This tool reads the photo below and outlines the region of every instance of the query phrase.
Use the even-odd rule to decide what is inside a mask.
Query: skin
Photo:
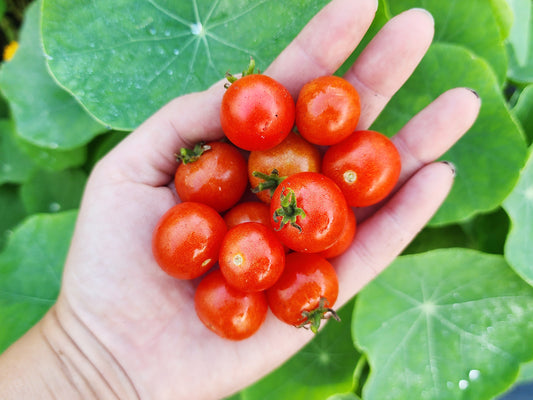
[[[222,81],[205,92],[190,94],[171,101],[130,135],[94,168],[87,185],[67,260],[59,299],[44,318],[0,357],[0,399],[69,398],[215,399],[224,397],[250,384],[281,364],[312,338],[311,332],[286,326],[269,313],[261,329],[249,339],[239,342],[226,341],[215,335],[193,316],[194,282],[177,281],[167,276],[156,265],[150,250],[151,234],[159,217],[178,201],[169,184],[176,167],[173,153],[200,140],[213,140],[222,136],[218,118],[223,86]],[[388,199],[376,206],[358,211],[358,230],[353,245],[334,261],[340,283],[337,306],[342,305],[392,262],[434,214],[450,190],[455,173],[448,163],[434,162],[470,128],[479,113],[480,99],[470,89],[456,88],[445,92],[411,119],[393,138],[402,158],[402,171],[396,188]],[[367,129],[394,94],[408,78],[425,53],[432,39],[435,24],[427,12],[416,9],[407,11],[392,19],[367,46],[345,76],[359,91],[362,106],[358,129]],[[264,72],[288,86],[293,98],[306,82],[318,76],[333,73],[351,53],[366,32],[375,14],[375,0],[332,0]]]

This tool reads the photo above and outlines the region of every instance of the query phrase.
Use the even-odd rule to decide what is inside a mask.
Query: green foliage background
[[[456,185],[441,209],[400,258],[341,310],[343,324],[330,324],[304,349],[272,374],[232,397],[236,399],[492,399],[519,382],[533,381],[533,123],[533,24],[531,0],[381,0],[378,14],[361,47],[393,16],[412,7],[424,7],[434,15],[436,26],[435,40],[421,64],[372,127],[391,135],[443,91],[459,85],[474,88],[484,102],[477,123],[443,158],[457,165]],[[57,0],[22,1],[0,0],[0,38],[2,47],[15,38],[21,44],[13,60],[0,63],[0,352],[10,345],[44,314],[58,295],[62,269],[85,181],[96,161],[153,112],[173,97],[210,86],[228,70],[238,71],[252,54],[263,70],[327,0],[219,0],[215,1]]]

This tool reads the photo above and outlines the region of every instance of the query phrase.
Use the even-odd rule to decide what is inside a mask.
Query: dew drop
[[[49,206],[49,211],[52,212],[57,212],[61,209],[61,205],[60,204],[56,202],[51,202]]]
[[[171,76],[172,74],[173,76],[173,70],[167,70],[167,74]]]
[[[477,380],[480,376],[480,371],[476,369],[471,369],[473,370],[470,370],[468,375],[470,380]]]
[[[179,55],[180,54],[180,50],[176,48],[176,49],[173,50],[173,54],[175,55]]]
[[[151,35],[155,35],[156,33],[156,29],[153,27],[152,26],[149,30],[149,32]]]
[[[464,390],[469,386],[469,382],[468,381],[463,379],[464,380],[460,380],[458,384],[459,388],[459,389]]]
[[[200,35],[203,31],[203,27],[201,23],[199,22],[198,22],[190,25],[191,33],[194,35]]]

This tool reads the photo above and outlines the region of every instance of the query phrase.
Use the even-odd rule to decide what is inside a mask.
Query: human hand
[[[151,254],[151,233],[162,214],[179,201],[171,184],[176,165],[173,155],[182,147],[190,147],[200,140],[212,140],[222,137],[218,114],[224,87],[220,82],[204,92],[189,94],[170,102],[132,133],[95,167],[87,185],[66,264],[62,288],[58,301],[41,324],[41,330],[55,352],[63,351],[63,365],[75,379],[73,385],[93,391],[96,397],[110,389],[120,398],[174,399],[179,398],[222,398],[253,382],[283,362],[313,337],[310,332],[285,325],[270,314],[261,329],[249,339],[237,342],[221,339],[203,326],[194,313],[194,281],[179,281],[168,276],[159,269]],[[453,172],[448,164],[434,162],[467,131],[476,118],[480,103],[476,95],[467,89],[459,88],[447,91],[417,115],[392,138],[402,157],[402,172],[396,191],[380,205],[357,211],[358,229],[353,245],[347,252],[333,261],[341,284],[337,306],[346,302],[395,258],[429,220],[446,196],[453,182]],[[264,72],[285,85],[295,97],[303,84],[318,76],[334,73],[355,48],[372,21],[376,5],[374,0],[332,0]],[[359,91],[362,107],[358,129],[368,128],[394,94],[410,75],[428,48],[433,34],[433,19],[422,10],[410,10],[392,19],[366,48],[345,76]],[[91,367],[79,368],[62,346],[66,336]],[[91,384],[90,375],[108,389],[96,388]]]

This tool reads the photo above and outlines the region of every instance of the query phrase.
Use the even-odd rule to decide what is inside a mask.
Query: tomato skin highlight
[[[360,99],[357,91],[346,79],[335,76],[323,76],[310,81],[301,88],[296,104],[295,123],[301,135],[310,142],[319,145],[334,145],[347,137],[356,129],[360,114]]]
[[[256,292],[266,290],[275,283],[283,271],[285,262],[285,249],[271,228],[257,222],[247,222],[236,226],[228,231],[223,240],[220,251],[219,260],[220,269],[226,280],[230,285],[244,292]]]
[[[283,322],[294,326],[298,326],[306,322],[306,317],[301,314],[305,311],[312,311],[319,307],[320,299],[324,297],[326,301],[325,305],[330,308],[334,306],[338,295],[338,279],[334,268],[326,259],[316,254],[296,253],[287,254],[285,268],[283,273],[276,283],[266,293],[269,306],[274,315]]]
[[[194,300],[196,313],[204,325],[219,336],[226,339],[238,341],[243,340],[253,335],[262,325],[267,315],[268,305],[265,292],[245,293],[232,287],[228,284],[219,270],[214,270],[204,277],[200,282],[196,290]]]
[[[337,183],[344,194],[350,206],[355,207],[361,207],[373,205],[384,199],[392,190],[397,183],[401,170],[401,160],[400,155],[393,143],[387,136],[375,131],[365,130],[354,132],[351,136],[336,145],[330,147],[324,154],[322,168],[323,173]]]
[[[195,161],[188,163],[181,163],[176,171],[174,180],[177,194],[182,201],[192,201],[206,204],[220,212],[227,210],[237,203],[242,196],[248,184],[248,179],[246,171],[246,161],[240,151],[232,145],[227,143],[214,141],[206,144],[210,149],[206,151]]]
[[[222,241],[227,231],[226,224],[220,215],[212,208],[204,204],[193,202],[185,202],[176,205],[167,211],[159,220],[153,232],[152,241],[152,253],[160,268],[172,277],[180,279],[191,279],[201,276],[211,268],[218,260],[219,252]]]
[[[271,174],[274,169],[277,170],[280,177],[289,176],[299,172],[320,172],[321,156],[318,148],[297,134],[292,131],[281,143],[271,149],[254,151],[251,152],[248,159],[248,178],[252,188],[255,188],[265,180],[253,175],[255,171],[266,175]],[[273,192],[267,189],[255,193],[259,199],[265,203],[270,204]]]
[[[270,207],[272,225],[281,242],[289,248],[295,251],[307,253],[315,253],[323,251],[333,245],[339,237],[345,225],[348,207],[341,191],[333,181],[324,175],[314,172],[301,172],[288,177],[279,185],[274,193]],[[291,195],[291,190],[294,194],[297,207],[303,210],[306,216],[297,216],[295,220],[297,227],[290,223],[285,223],[282,227],[282,218],[275,215],[282,207],[283,198]]]
[[[237,146],[246,150],[262,150],[277,146],[288,134],[294,125],[295,111],[295,101],[284,86],[269,76],[258,74],[252,74],[241,77],[229,86],[223,96],[220,113],[221,128],[229,140]]]

